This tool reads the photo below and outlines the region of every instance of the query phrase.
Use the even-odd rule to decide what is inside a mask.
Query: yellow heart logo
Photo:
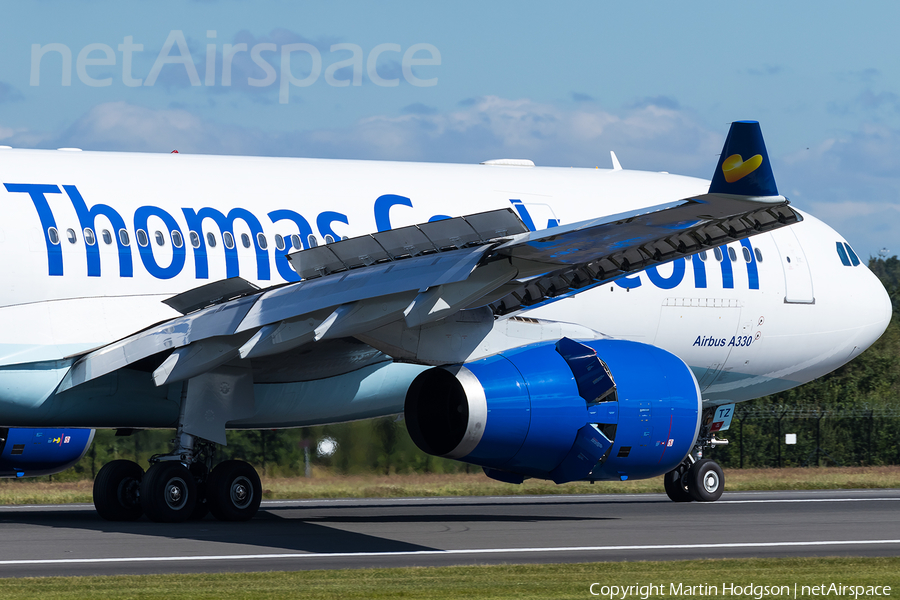
[[[761,165],[763,160],[760,154],[755,155],[745,161],[742,158],[739,154],[734,154],[725,159],[722,164],[722,171],[727,183],[733,183],[741,179],[754,171]]]

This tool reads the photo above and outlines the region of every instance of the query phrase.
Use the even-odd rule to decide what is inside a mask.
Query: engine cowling
[[[462,365],[434,368],[420,374],[409,387],[405,405],[406,424],[413,441],[425,452],[482,466],[489,476],[515,483],[529,476],[557,481],[649,478],[669,472],[682,462],[696,441],[702,408],[698,383],[686,364],[671,353],[651,345],[615,339],[594,340],[581,343],[564,338],[556,342],[521,347]]]
[[[4,428],[0,430],[0,477],[5,478],[52,475],[68,469],[84,456],[93,439],[95,431],[91,429]]]

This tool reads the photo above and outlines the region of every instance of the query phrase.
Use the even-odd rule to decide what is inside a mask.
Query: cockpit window
[[[851,262],[854,267],[860,265],[860,260],[856,254],[850,246],[845,241],[844,245],[849,256]]]
[[[850,266],[851,263],[843,244],[840,242],[836,242],[836,249],[841,261],[844,266]]]

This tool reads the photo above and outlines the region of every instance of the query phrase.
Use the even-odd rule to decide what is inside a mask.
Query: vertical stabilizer
[[[709,194],[729,194],[749,196],[779,196],[759,124],[755,121],[737,121],[732,124],[725,143],[709,189]]]

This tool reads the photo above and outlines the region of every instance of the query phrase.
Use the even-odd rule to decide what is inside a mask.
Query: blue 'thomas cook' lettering
[[[271,280],[271,268],[268,248],[263,246],[264,228],[258,217],[247,209],[235,207],[226,214],[215,208],[205,207],[199,209],[181,208],[188,230],[197,234],[192,247],[195,279],[209,279],[207,239],[204,233],[204,223],[210,220],[218,232],[218,239],[224,240],[226,232],[234,241],[235,222],[241,220],[250,231],[256,262],[258,280]],[[120,236],[120,231],[128,229],[122,215],[109,205],[99,203],[89,206],[75,185],[64,185],[63,189],[76,214],[82,232],[86,229],[99,230],[97,222],[99,216],[109,221],[118,251],[120,277],[133,277],[132,247],[128,237]],[[64,193],[59,186],[51,184],[21,184],[5,183],[7,192],[27,194],[36,210],[41,224],[48,258],[48,275],[64,276],[63,253],[58,233],[55,243],[51,238],[50,230],[59,230],[48,195]],[[308,220],[294,210],[280,209],[266,214],[272,224],[292,223],[298,234],[286,234],[283,249],[273,248],[275,265],[279,276],[288,281],[296,281],[300,278],[290,266],[287,256],[292,250],[291,235],[298,235],[304,248],[308,248],[313,231]],[[151,240],[145,245],[138,244],[138,253],[146,272],[157,279],[171,279],[184,271],[188,246],[172,246],[171,260],[166,264],[160,264]],[[169,240],[174,232],[187,241],[177,219],[161,207],[143,205],[134,212],[133,231],[142,230],[149,232],[148,221],[153,218],[163,222]],[[315,220],[320,235],[341,239],[332,227],[335,222],[349,225],[348,215],[333,211],[322,211]],[[389,225],[388,210],[396,204],[412,207],[412,201],[402,196],[387,195],[380,198],[381,202],[376,208],[376,219]],[[88,277],[101,277],[101,259],[98,241],[93,244],[84,243]],[[240,269],[237,243],[223,244],[227,277],[238,277]]]
[[[197,232],[200,238],[200,243],[194,250],[195,273],[196,279],[207,279],[209,275],[206,242],[202,234],[203,230],[202,224],[205,219],[210,219],[218,226],[221,238],[226,232],[234,236],[234,224],[237,219],[241,219],[250,228],[252,243],[256,251],[257,267],[257,279],[262,280],[270,280],[269,260],[267,251],[260,247],[258,239],[263,232],[262,226],[257,218],[248,210],[241,208],[232,209],[226,216],[215,208],[206,207],[197,211],[184,207],[182,211],[187,221],[188,229]],[[230,248],[223,244],[226,261],[226,277],[230,278],[239,276],[239,265],[237,244],[232,244]]]
[[[119,277],[133,277],[133,259],[129,239],[118,234],[127,229],[125,219],[111,206],[100,203],[89,206],[75,185],[31,184],[4,183],[7,192],[27,194],[38,214],[46,246],[49,276],[64,276],[63,254],[59,237],[54,242],[50,235],[51,228],[59,230],[48,195],[58,194],[72,204],[82,232],[86,229],[98,230],[97,219],[101,217],[110,223],[118,252]],[[195,279],[209,279],[207,242],[203,227],[205,221],[211,221],[218,229],[218,239],[224,239],[226,232],[234,240],[234,225],[239,219],[249,228],[256,260],[257,280],[271,280],[271,268],[268,249],[260,244],[265,230],[259,219],[247,209],[235,207],[226,214],[215,208],[204,207],[199,209],[181,208],[188,230],[197,234],[192,247]],[[158,279],[170,279],[182,273],[186,262],[187,245],[171,246],[171,260],[163,266],[153,251],[153,243],[138,247],[140,259],[147,273]],[[165,224],[168,239],[175,232],[188,242],[177,219],[162,208],[148,205],[136,209],[134,216],[134,230],[149,231],[148,222],[152,217]],[[303,248],[309,248],[309,238],[315,234],[309,220],[294,210],[280,209],[266,213],[271,224],[290,223],[296,229]],[[385,194],[376,199],[373,206],[376,227],[380,232],[391,228],[390,210],[396,206],[413,207],[413,201],[403,195]],[[646,269],[646,275],[652,285],[661,289],[673,289],[682,283],[686,274],[686,259],[677,259],[671,263],[672,273],[667,276],[661,274],[656,266]],[[296,281],[300,278],[290,266],[287,256],[293,249],[287,234],[282,250],[273,247],[275,267],[279,276],[286,281]],[[348,215],[333,211],[322,211],[315,220],[319,235],[340,238],[333,228],[334,223],[351,224]],[[88,277],[101,277],[101,260],[98,240],[95,244],[84,244]],[[237,243],[223,244],[227,277],[240,276],[240,265]],[[747,265],[749,289],[759,289],[759,277],[755,254],[749,239],[740,242],[751,258]],[[691,257],[695,288],[707,288],[706,262],[695,255]],[[723,261],[719,260],[724,288],[734,288],[731,260],[727,259],[728,246],[721,246]],[[642,285],[642,275],[637,274],[619,279],[614,283],[624,288],[636,288]],[[536,227],[521,200],[510,200],[530,230]],[[434,215],[431,220],[450,218],[445,215]]]
[[[685,276],[686,259],[680,258],[666,264],[672,265],[672,275],[664,276],[659,273],[657,266],[647,268],[644,272],[654,286],[661,289],[672,289],[681,284]],[[747,266],[748,288],[752,290],[759,290],[759,276],[757,262],[753,247],[749,239],[742,239],[739,244],[748,250],[750,260],[745,262]],[[734,275],[732,262],[729,258],[728,247],[723,245],[718,247],[722,255],[722,260],[717,262],[720,266],[723,289],[734,289]],[[690,257],[694,278],[694,288],[703,289],[707,288],[707,263],[712,261],[701,259],[698,253]],[[642,280],[641,273],[626,277],[622,277],[616,280],[615,284],[624,289],[633,289],[642,286]]]
[[[178,275],[183,269],[185,262],[185,249],[183,245],[179,247],[172,245],[172,258],[169,266],[163,267],[158,264],[153,253],[153,244],[148,242],[144,245],[139,245],[139,253],[145,269],[154,277],[160,279],[170,279]],[[184,238],[177,221],[169,214],[160,208],[151,206],[142,206],[136,210],[134,218],[135,229],[148,231],[148,221],[151,216],[161,219],[169,233],[176,232]]]
[[[55,220],[45,194],[57,194],[61,193],[58,186],[54,185],[34,184],[4,184],[7,191],[13,193],[25,193],[29,195],[38,213],[46,245],[48,260],[48,275],[53,276],[63,276],[63,268],[62,252],[59,240],[54,244],[50,238],[49,233],[50,228],[57,228]]]

